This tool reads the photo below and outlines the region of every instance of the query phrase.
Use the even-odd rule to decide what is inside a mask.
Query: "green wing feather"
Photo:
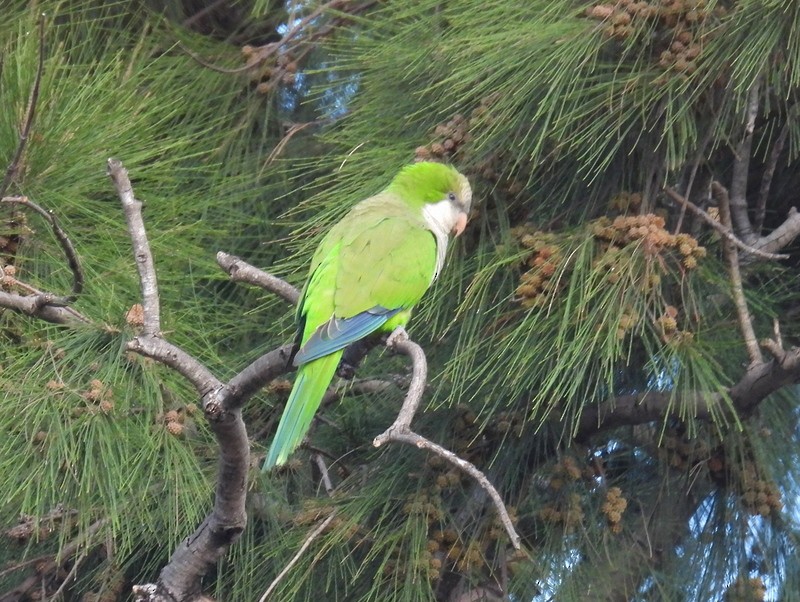
[[[267,471],[275,466],[284,464],[292,452],[302,441],[321,402],[326,390],[334,375],[343,352],[339,350],[301,366],[299,371],[262,470]]]
[[[359,316],[371,310],[399,310],[387,318],[378,311],[370,326],[360,328],[361,337],[380,329],[392,329],[407,322],[412,307],[419,301],[433,279],[436,262],[436,240],[426,226],[421,212],[414,211],[392,192],[384,192],[355,206],[324,238],[313,258],[310,275],[298,308],[301,350],[297,357],[315,356],[313,346],[323,342],[333,352],[302,364],[265,462],[264,471],[283,463],[304,437],[326,390],[334,375],[343,351],[352,339],[339,333],[335,321]]]

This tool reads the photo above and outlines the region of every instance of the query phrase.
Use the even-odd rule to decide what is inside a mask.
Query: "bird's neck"
[[[427,227],[433,234],[435,238],[437,250],[436,263],[433,279],[434,281],[438,276],[444,264],[450,233],[454,227],[457,219],[457,214],[452,204],[446,200],[424,205],[422,209],[423,218]]]

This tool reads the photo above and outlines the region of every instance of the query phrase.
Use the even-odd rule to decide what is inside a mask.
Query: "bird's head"
[[[388,189],[398,194],[412,207],[421,209],[425,219],[431,229],[457,236],[461,234],[466,226],[472,201],[472,191],[467,178],[453,167],[435,162],[419,162],[405,167],[393,180]]]

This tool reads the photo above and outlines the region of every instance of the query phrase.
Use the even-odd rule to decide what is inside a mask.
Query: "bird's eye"
[[[449,192],[447,196],[448,200],[452,202],[456,201],[456,194],[452,192]]]

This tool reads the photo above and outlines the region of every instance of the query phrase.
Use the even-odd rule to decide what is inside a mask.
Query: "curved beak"
[[[461,211],[458,216],[455,224],[451,232],[456,237],[460,235],[464,230],[466,228],[468,217],[467,213]]]

